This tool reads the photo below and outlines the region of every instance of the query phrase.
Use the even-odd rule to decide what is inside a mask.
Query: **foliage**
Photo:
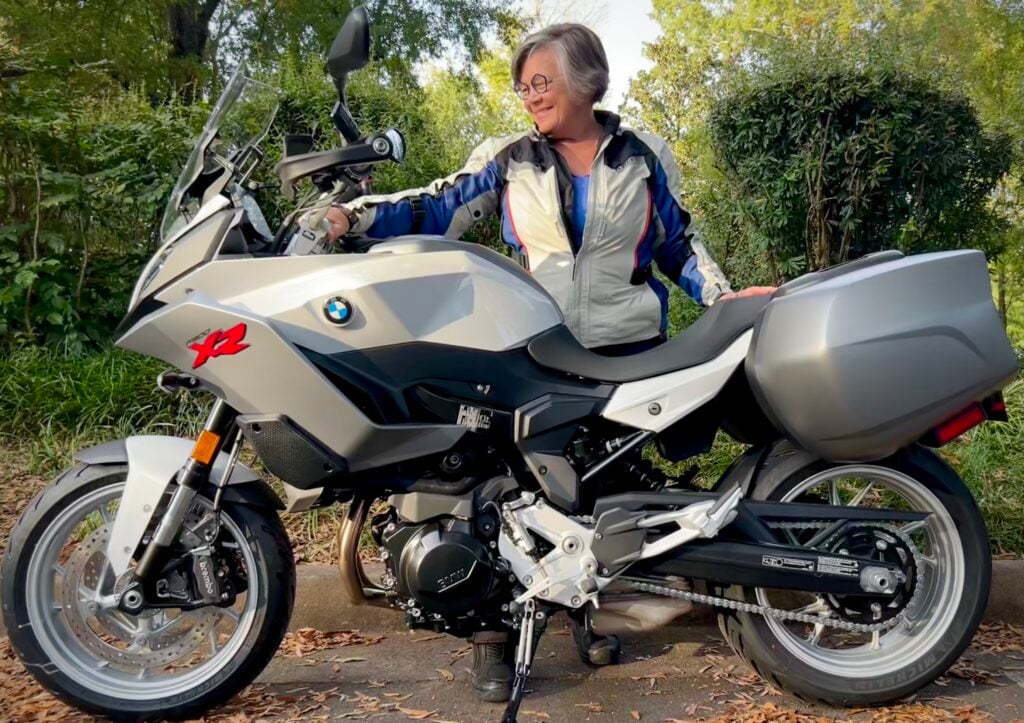
[[[153,248],[155,225],[197,121],[195,110],[173,103],[154,107],[137,92],[101,85],[89,95],[81,90],[95,80],[95,70],[77,70],[62,88],[59,76],[42,59],[29,53],[10,52],[5,69],[18,68],[20,74],[0,73],[0,205],[6,212],[0,219],[0,339],[56,343],[73,352],[105,338],[123,309],[141,258]]]
[[[777,281],[886,248],[899,248],[907,253],[969,246],[997,254],[993,239],[1001,229],[1001,219],[989,209],[989,195],[1011,165],[1012,146],[1006,134],[986,134],[966,98],[937,88],[934,82],[896,72],[876,64],[854,71],[814,55],[776,64],[754,74],[716,104],[708,118],[709,137],[720,165],[727,171],[738,205],[750,222],[754,247],[767,252]]]
[[[322,3],[270,0],[91,0],[85,3],[62,0],[3,1],[3,14],[9,20],[9,34],[26,47],[40,48],[59,73],[82,67],[94,68],[118,86],[139,88],[161,102],[192,87],[181,96],[193,101],[215,97],[222,79],[240,58],[250,57],[272,65],[286,58],[299,62],[323,55],[347,14],[357,4],[366,4],[373,22],[373,56],[391,72],[406,72],[419,60],[449,51],[470,61],[482,53],[487,32],[509,32],[521,23],[519,16],[498,0],[377,0]]]
[[[776,273],[768,265],[768,255],[758,252],[757,233],[731,179],[720,170],[710,140],[707,120],[712,108],[741,75],[770,73],[776,65],[803,56],[805,64],[855,72],[894,68],[914,77],[944,78],[943,87],[961,91],[977,111],[985,132],[1006,131],[1018,146],[1024,141],[1024,16],[1017,3],[983,1],[966,3],[955,0],[807,0],[796,4],[787,0],[654,0],[654,16],[663,34],[645,49],[654,66],[633,79],[624,112],[628,120],[665,137],[671,143],[682,171],[684,195],[703,222],[707,241],[729,276],[739,286],[772,280]],[[1021,197],[998,193],[989,198],[991,212],[1005,219],[1019,214]],[[1008,246],[1009,238],[989,237],[989,247]]]
[[[169,67],[156,51],[136,35],[116,41],[100,26],[112,10],[102,1],[81,12],[80,27],[97,29],[93,37],[74,38],[67,27],[72,7],[56,3],[47,19],[55,25],[52,44],[26,14],[34,5],[16,8],[0,30],[0,203],[5,212],[0,218],[0,343],[45,343],[75,354],[105,342],[125,307],[138,270],[158,240],[157,226],[166,197],[209,108],[199,98],[191,105],[157,88],[137,65]],[[393,4],[375,16],[374,29],[380,60],[352,76],[348,101],[365,132],[395,126],[404,132],[411,148],[404,166],[381,166],[374,180],[376,188],[384,191],[420,185],[460,167],[484,124],[487,108],[477,101],[481,84],[470,73],[438,72],[433,82],[422,84],[412,72],[410,63],[423,53],[442,47],[462,47],[472,55],[480,54],[480,34],[500,20],[508,27],[513,17],[484,0],[440,0],[432,5],[419,3],[403,22]],[[282,90],[282,107],[272,135],[263,145],[270,153],[261,172],[268,182],[285,132],[312,132],[322,149],[338,143],[329,117],[336,95],[322,68],[324,47],[308,40],[304,50],[254,58],[253,72]],[[275,4],[274,19],[301,36],[308,9]],[[152,23],[151,7],[127,3],[114,27],[137,29],[139,23]],[[314,36],[331,39],[348,7],[325,10]],[[396,33],[412,40],[432,30],[433,37],[403,51],[380,40]],[[287,210],[273,183],[262,200],[279,220]],[[432,7],[426,26],[413,21]],[[495,229],[485,227],[477,236],[495,238]],[[261,4],[237,0],[251,13]],[[460,30],[458,35],[443,31],[447,24]],[[245,42],[259,45],[255,35]]]

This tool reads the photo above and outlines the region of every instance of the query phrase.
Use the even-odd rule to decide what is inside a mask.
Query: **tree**
[[[953,0],[800,0],[654,0],[654,14],[664,34],[645,51],[656,64],[633,80],[625,113],[629,121],[664,136],[671,144],[681,167],[684,194],[704,223],[707,240],[729,274],[740,284],[769,280],[774,274],[750,239],[758,233],[745,207],[736,203],[735,179],[720,173],[708,135],[707,116],[738,74],[765,70],[798,54],[827,60],[842,58],[852,70],[881,65],[914,75],[945,79],[941,83],[967,96],[986,129],[1008,132],[1018,146],[1024,141],[1024,15],[1020,1],[980,0],[968,3]],[[991,211],[1005,219],[1021,218],[1020,210],[1005,205],[1024,201],[1020,195],[992,193]]]
[[[24,47],[36,48],[47,64],[62,69],[97,65],[122,87],[143,87],[157,103],[176,95],[188,102],[204,99],[217,92],[222,75],[244,57],[252,57],[256,63],[273,68],[286,56],[296,60],[322,56],[354,3],[350,0],[328,3],[293,0],[94,0],[84,3],[73,0],[1,0],[9,24],[8,33]],[[498,0],[369,0],[366,4],[371,14],[374,59],[394,73],[408,73],[420,59],[448,51],[467,60],[479,58],[487,34],[518,23],[518,16]]]
[[[713,107],[708,124],[712,146],[719,163],[733,181],[739,201],[755,230],[756,245],[768,252],[777,281],[803,271],[821,269],[870,252],[895,247],[910,252],[972,246],[997,254],[1001,219],[990,210],[989,195],[1009,168],[1013,149],[1006,134],[984,132],[973,108],[964,97],[937,89],[933,83],[876,65],[853,71],[816,55],[773,65],[770,70],[758,72]]]

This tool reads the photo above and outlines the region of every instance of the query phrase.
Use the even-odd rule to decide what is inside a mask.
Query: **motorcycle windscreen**
[[[993,303],[986,259],[980,251],[956,251],[918,255],[860,268],[802,287],[771,301],[756,327],[745,369],[756,396],[778,427],[802,448],[829,461],[863,461],[880,459],[921,438],[923,434],[968,405],[1002,388],[1017,374],[1018,364]]]

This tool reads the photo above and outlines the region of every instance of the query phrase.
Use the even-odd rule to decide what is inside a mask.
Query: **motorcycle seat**
[[[644,379],[692,367],[709,361],[720,354],[745,331],[751,328],[771,297],[765,295],[732,299],[714,304],[700,318],[679,334],[660,346],[637,354],[618,357],[603,356],[583,347],[564,323],[532,338],[528,345],[528,352],[535,362],[547,368],[600,382],[621,383]]]

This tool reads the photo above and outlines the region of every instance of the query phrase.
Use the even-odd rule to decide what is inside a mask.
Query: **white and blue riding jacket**
[[[475,149],[463,169],[428,186],[387,195],[366,196],[346,205],[355,213],[351,234],[379,238],[415,233],[437,234],[456,239],[483,217],[500,212],[502,239],[524,258],[528,269],[559,303],[567,324],[583,345],[593,347],[644,340],[666,333],[668,291],[651,272],[653,263],[697,302],[709,306],[731,287],[708,253],[679,196],[679,172],[667,144],[657,136],[621,127],[617,115],[599,111],[594,114],[606,130],[591,169],[583,235],[573,228],[573,183],[566,164],[545,136],[534,130],[485,142]]]

